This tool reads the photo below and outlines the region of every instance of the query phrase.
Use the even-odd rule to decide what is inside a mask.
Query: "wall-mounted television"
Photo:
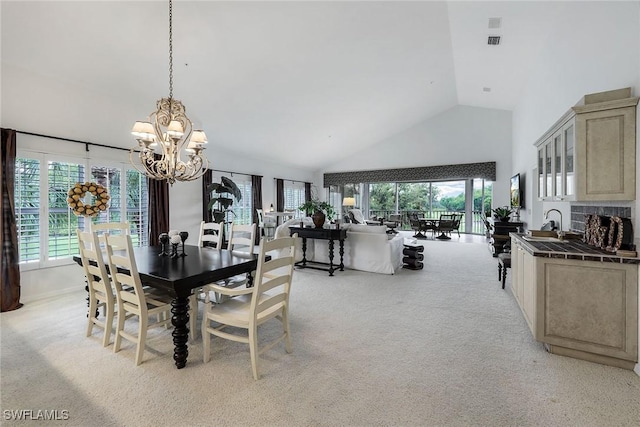
[[[512,207],[523,208],[523,191],[521,187],[521,180],[519,173],[510,178],[510,206]]]

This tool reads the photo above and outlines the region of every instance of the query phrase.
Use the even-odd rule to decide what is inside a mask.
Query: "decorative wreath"
[[[83,183],[77,182],[68,192],[68,197],[67,202],[73,213],[77,216],[84,216],[91,217],[96,216],[99,212],[107,209],[110,197],[105,189],[102,185],[92,182],[87,182]],[[85,196],[87,192],[88,192],[95,197],[95,205],[85,204],[82,200]]]

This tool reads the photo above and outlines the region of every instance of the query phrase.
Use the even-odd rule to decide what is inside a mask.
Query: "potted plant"
[[[510,215],[513,211],[512,207],[504,206],[503,207],[499,207],[492,209],[495,218],[502,222],[509,222],[510,218]]]
[[[238,202],[242,200],[242,193],[238,186],[229,178],[222,176],[220,183],[213,183],[208,186],[207,189],[211,194],[211,199],[208,204],[208,209],[211,210],[214,222],[228,222],[228,218],[229,214],[236,215],[231,208],[234,202],[234,200]]]
[[[306,202],[299,206],[298,210],[305,212],[307,216],[311,216],[313,220],[314,224],[317,228],[321,228],[323,226],[326,219],[332,221],[335,211],[332,205],[324,201],[320,201],[315,199],[313,199]]]

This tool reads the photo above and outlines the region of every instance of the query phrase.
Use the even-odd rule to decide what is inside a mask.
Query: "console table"
[[[295,227],[289,227],[291,237],[298,233],[298,237],[302,238],[302,243],[303,257],[301,261],[295,263],[295,265],[301,268],[309,268],[321,270],[329,272],[329,276],[333,276],[334,272],[338,267],[340,271],[344,271],[344,265],[343,261],[344,251],[344,240],[347,236],[347,230],[338,228]],[[306,260],[307,238],[329,240],[328,246],[330,263],[325,263]],[[339,241],[340,264],[334,266],[333,262],[334,254],[334,243],[335,239]],[[309,264],[315,264],[328,265],[328,268],[317,267]]]

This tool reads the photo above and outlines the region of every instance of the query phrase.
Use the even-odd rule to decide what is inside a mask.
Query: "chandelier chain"
[[[173,16],[172,11],[172,1],[170,0],[169,3],[169,99],[171,103],[173,96],[173,54],[172,33],[172,20]]]

